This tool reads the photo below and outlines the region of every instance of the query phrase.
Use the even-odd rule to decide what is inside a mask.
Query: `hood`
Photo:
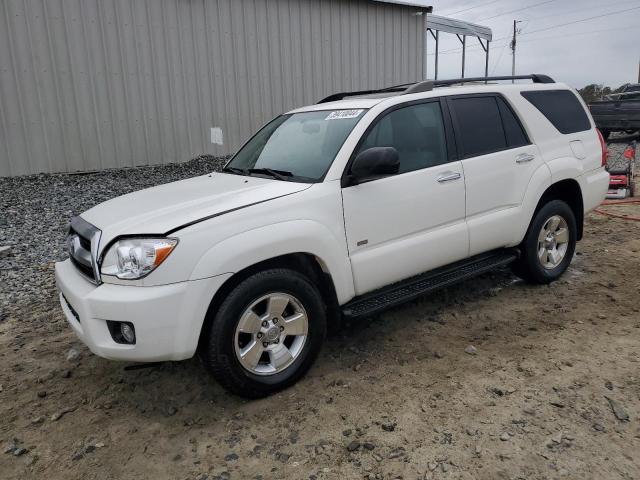
[[[290,182],[221,173],[211,174],[157,186],[117,197],[96,206],[81,214],[84,219],[102,230],[101,246],[103,246],[117,236],[136,234],[165,234],[179,228],[214,216],[301,191],[310,188],[311,184]]]

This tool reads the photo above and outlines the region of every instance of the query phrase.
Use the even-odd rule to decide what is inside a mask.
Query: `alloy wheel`
[[[308,333],[308,316],[300,301],[293,296],[285,293],[275,292],[262,296],[251,303],[242,314],[237,325],[234,337],[234,350],[241,365],[250,372],[257,375],[272,375],[281,372],[290,366],[301,353],[306,342]]]
[[[561,215],[552,215],[543,225],[539,233],[537,253],[539,261],[544,268],[550,270],[559,266],[565,258],[569,243],[570,236],[567,222]]]

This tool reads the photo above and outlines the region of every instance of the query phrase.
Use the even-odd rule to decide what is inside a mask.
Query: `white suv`
[[[94,353],[109,359],[149,362],[188,359],[197,352],[218,381],[230,391],[248,397],[262,397],[292,384],[305,373],[317,356],[328,328],[334,328],[343,316],[365,316],[501,265],[511,264],[518,275],[534,283],[548,283],[558,278],[568,267],[582,233],[584,213],[601,204],[608,186],[605,147],[582,100],[568,87],[542,75],[529,75],[530,84],[485,83],[484,79],[421,82],[377,91],[342,93],[275,118],[250,139],[227,164],[223,171],[144,190],[107,201],[72,219],[68,242],[70,259],[56,264],[56,278],[62,307],[72,328]]]

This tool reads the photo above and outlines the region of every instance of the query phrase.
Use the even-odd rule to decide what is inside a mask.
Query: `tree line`
[[[623,85],[615,89],[601,84],[590,84],[578,90],[578,91],[584,100],[587,104],[597,100],[601,100],[603,96],[621,92],[625,85]]]

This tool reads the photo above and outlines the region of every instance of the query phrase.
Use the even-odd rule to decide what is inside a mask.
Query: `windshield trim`
[[[366,115],[370,108],[357,108],[362,111],[359,119],[353,126],[350,132],[346,135],[344,139],[337,149],[336,155],[328,164],[323,174],[316,179],[293,175],[290,180],[279,180],[273,177],[266,175],[259,177],[279,181],[288,181],[298,183],[314,184],[323,182],[341,150],[355,128]],[[340,110],[353,110],[353,108],[346,108],[329,108],[317,110],[299,111],[297,110],[293,112],[278,115],[264,124],[242,144],[223,166],[220,173],[225,173],[222,170],[226,169],[241,151],[258,135],[273,122],[284,117],[289,118],[294,115],[299,114],[315,112],[330,112]]]

